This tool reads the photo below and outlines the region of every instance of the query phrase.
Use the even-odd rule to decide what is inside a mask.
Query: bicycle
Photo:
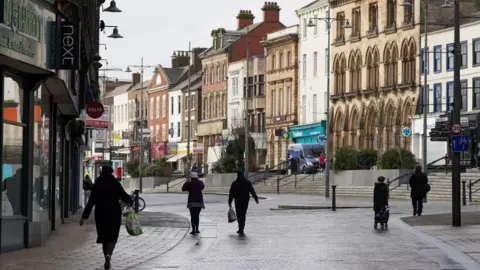
[[[145,209],[146,205],[145,200],[139,196],[138,197],[138,211],[143,211]],[[130,196],[135,203],[135,192],[132,192]],[[135,210],[135,207],[134,208]]]

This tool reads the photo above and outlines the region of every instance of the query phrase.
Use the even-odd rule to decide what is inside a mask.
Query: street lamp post
[[[428,143],[427,134],[427,123],[429,103],[428,101],[429,89],[427,81],[428,77],[429,65],[429,59],[428,36],[428,21],[427,23],[428,15],[428,0],[423,0],[424,6],[424,26],[424,41],[423,64],[424,79],[423,82],[423,100],[422,104],[423,114],[423,128],[422,147],[422,151],[423,169],[426,174],[428,169],[427,152],[427,141]],[[407,0],[400,5],[400,6],[412,8],[412,16],[414,13],[414,8],[411,2],[413,0]]]
[[[330,77],[331,43],[331,23],[339,20],[336,18],[331,18],[330,9],[330,5],[328,8],[328,18],[322,18],[314,17],[313,19],[325,21],[327,28],[327,43],[328,41],[327,50],[327,83],[326,90],[327,94],[326,109],[326,115],[327,121],[325,129],[326,141],[326,155],[327,159],[325,165],[325,197],[329,199],[330,187],[330,163],[331,157],[331,144],[330,127],[329,129],[330,123]],[[310,27],[315,27],[317,23],[313,23],[312,19],[310,19],[307,26]],[[343,24],[343,28],[352,28],[348,20],[347,19],[344,26]]]
[[[189,173],[191,166],[191,159],[192,155],[190,153],[191,128],[191,67],[194,62],[195,64],[195,62],[193,58],[193,54],[191,48],[191,42],[189,42],[189,47],[188,52],[190,55],[190,61],[188,69],[188,87],[187,94],[188,92],[187,112],[187,166],[186,179],[189,180],[190,178],[190,173]]]
[[[139,68],[140,70],[141,95],[140,110],[140,120],[139,118],[140,123],[139,127],[140,133],[140,146],[139,153],[140,151],[139,160],[139,192],[142,193],[143,189],[143,179],[142,175],[143,173],[142,169],[144,160],[143,139],[143,135],[144,121],[143,119],[144,115],[144,102],[145,104],[144,97],[144,84],[143,80],[144,70],[147,68],[155,68],[156,70],[156,66],[148,65],[144,65],[143,58],[142,56],[141,60],[141,64],[139,65],[129,65],[127,68],[126,72],[131,72],[131,68]]]
[[[445,1],[445,4],[440,7],[445,8],[454,8],[454,47],[453,51],[454,55],[454,89],[453,112],[451,125],[460,123],[462,103],[460,73],[460,69],[462,64],[462,60],[460,38],[460,8],[459,4],[460,0],[454,0],[454,5],[450,4]],[[461,185],[460,156],[460,152],[452,152],[452,226],[457,227],[461,226]],[[451,104],[447,104],[448,107]]]

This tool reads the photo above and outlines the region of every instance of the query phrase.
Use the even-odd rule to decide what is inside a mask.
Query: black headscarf
[[[244,176],[244,172],[240,171],[238,171],[237,174],[237,180],[246,180]]]
[[[114,171],[112,167],[107,165],[108,166],[103,166],[101,172],[100,177],[112,176],[112,175]]]

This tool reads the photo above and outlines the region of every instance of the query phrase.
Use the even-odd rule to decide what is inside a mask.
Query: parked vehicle
[[[298,159],[299,163],[299,169],[301,173],[310,173],[308,172],[314,173],[319,169],[320,165],[319,157],[324,151],[324,145],[317,143],[310,143],[304,144],[301,143],[297,144],[289,144],[288,149],[287,156],[288,154],[288,160],[290,161],[289,168],[291,168],[291,163],[294,159]]]

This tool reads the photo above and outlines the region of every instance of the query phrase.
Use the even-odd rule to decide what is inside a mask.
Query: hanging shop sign
[[[52,69],[74,70],[78,70],[80,66],[80,27],[79,22],[67,21],[56,22],[56,21],[47,22],[47,29],[49,40],[49,46],[47,49],[47,68]]]
[[[104,111],[101,117],[95,119],[87,115],[85,125],[86,123],[86,128],[95,129],[107,129],[109,128],[110,120],[110,116],[109,112],[110,106],[108,105],[104,105]]]
[[[104,107],[102,103],[97,101],[91,101],[87,103],[86,107],[86,111],[87,115],[93,119],[96,119],[101,117],[104,113]]]

